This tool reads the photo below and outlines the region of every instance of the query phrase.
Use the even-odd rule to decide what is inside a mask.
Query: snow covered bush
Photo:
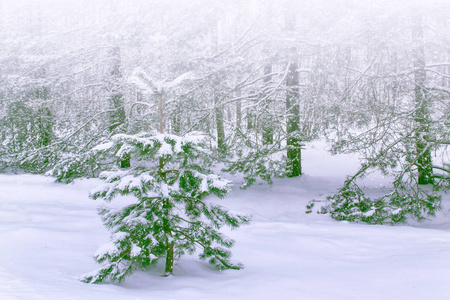
[[[133,203],[113,208],[104,207],[99,211],[105,225],[112,233],[110,243],[100,248],[94,255],[95,260],[103,265],[100,269],[82,277],[82,281],[88,283],[99,283],[106,279],[119,282],[136,270],[145,269],[155,264],[160,258],[165,256],[165,276],[173,273],[174,259],[186,254],[194,254],[198,249],[200,259],[206,259],[220,270],[227,269],[240,269],[243,265],[229,261],[231,253],[225,248],[233,247],[234,241],[222,235],[218,230],[224,225],[234,228],[249,222],[249,217],[230,214],[226,208],[205,201],[205,197],[212,194],[222,197],[231,190],[232,183],[211,172],[208,167],[210,154],[203,146],[206,137],[198,134],[193,134],[182,137],[166,134],[152,135],[148,134],[132,135],[119,134],[112,137],[110,142],[97,146],[92,150],[116,157],[119,161],[125,158],[131,158],[131,167],[100,173],[105,183],[90,194],[92,198],[109,201],[120,195],[132,195]]]
[[[301,143],[295,146],[291,145],[286,145],[285,141],[290,137],[287,135],[279,136],[271,143],[261,143],[253,138],[244,136],[241,132],[232,138],[228,149],[229,155],[224,160],[225,167],[223,171],[233,174],[237,173],[242,174],[244,180],[240,187],[243,189],[247,188],[258,182],[264,182],[272,185],[274,178],[279,178],[292,177],[291,170],[292,165],[287,157],[288,149],[294,149],[296,154],[300,152],[304,145]],[[306,136],[296,136],[297,141],[301,139],[306,140]]]
[[[112,166],[116,162],[104,158],[97,150],[90,150],[82,153],[61,153],[61,157],[50,170],[45,173],[48,176],[52,176],[56,178],[56,182],[62,182],[69,183],[78,178],[87,178],[98,177],[101,170],[105,170],[108,166]]]
[[[361,187],[354,183],[347,181],[341,189],[337,193],[332,196],[328,197],[328,201],[326,206],[322,208],[322,213],[330,213],[331,217],[337,220],[345,220],[353,222],[361,221],[370,224],[388,224],[405,223],[408,218],[413,218],[419,221],[423,220],[428,216],[435,216],[436,211],[441,210],[441,196],[435,194],[432,190],[428,190],[419,186],[412,186],[408,185],[403,182],[395,182],[392,191],[380,197],[372,198],[366,195]]]
[[[329,213],[335,220],[360,221],[371,224],[390,224],[403,223],[410,219],[421,221],[429,217],[434,217],[437,212],[442,209],[442,193],[450,189],[448,177],[449,171],[446,163],[441,166],[431,164],[431,157],[424,162],[423,153],[432,149],[436,153],[443,152],[441,157],[435,156],[436,164],[446,160],[444,148],[431,140],[426,141],[425,150],[418,152],[416,138],[417,129],[412,126],[408,134],[402,134],[397,132],[406,132],[408,128],[396,127],[391,124],[381,132],[383,144],[372,142],[369,131],[358,135],[359,140],[355,138],[351,139],[343,148],[363,149],[365,150],[365,157],[360,168],[354,175],[349,177],[338,191],[327,199],[325,206],[321,208],[321,213]],[[392,186],[388,186],[381,196],[370,195],[364,187],[360,187],[358,181],[374,171],[378,171],[391,180]],[[429,165],[429,181],[425,184],[421,182],[422,175],[425,165]],[[407,125],[409,120],[404,120],[401,126]],[[379,124],[377,130],[381,130]]]
[[[241,186],[242,189],[249,187],[259,180],[265,181],[269,184],[273,184],[273,178],[281,178],[286,177],[286,154],[285,156],[286,149],[280,149],[275,145],[254,145],[254,148],[247,147],[237,150],[235,156],[227,161],[225,171],[233,174],[240,173],[244,175],[244,181]]]

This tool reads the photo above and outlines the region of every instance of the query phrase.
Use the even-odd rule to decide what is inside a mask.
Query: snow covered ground
[[[52,178],[29,175],[0,175],[0,300],[122,299],[162,300],[167,299],[216,299],[305,299],[374,299],[378,300],[399,299],[450,299],[450,195],[444,196],[444,209],[435,220],[404,226],[374,226],[333,221],[328,216],[304,213],[306,203],[312,199],[322,199],[335,191],[347,174],[358,167],[355,159],[348,156],[329,156],[322,148],[323,144],[316,144],[303,153],[305,174],[302,178],[278,180],[272,185],[258,185],[245,190],[236,189],[221,203],[235,212],[253,214],[253,223],[236,231],[224,231],[236,241],[233,258],[245,264],[245,270],[218,272],[195,257],[185,257],[178,261],[173,278],[160,278],[164,266],[147,272],[137,272],[120,285],[107,284],[91,285],[79,282],[78,277],[97,268],[92,256],[98,247],[108,241],[109,235],[96,213],[96,208],[101,202],[88,199],[88,191],[99,184],[100,180],[79,180],[69,185],[54,183]],[[368,186],[381,187],[385,182],[381,176],[374,175],[367,178]]]

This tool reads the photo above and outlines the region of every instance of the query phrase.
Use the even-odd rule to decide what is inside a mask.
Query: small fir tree
[[[207,260],[220,270],[242,268],[242,264],[230,262],[230,252],[226,249],[233,246],[234,241],[222,235],[218,230],[224,225],[234,228],[249,222],[249,217],[231,214],[225,208],[205,201],[205,197],[212,194],[222,197],[231,190],[231,182],[211,173],[208,167],[210,164],[208,151],[203,147],[205,140],[204,136],[193,134],[182,137],[166,134],[148,135],[150,134],[130,135],[119,134],[112,137],[110,142],[97,146],[93,150],[115,156],[119,162],[125,157],[131,157],[131,167],[101,173],[105,183],[90,194],[93,199],[99,198],[109,201],[119,195],[130,195],[134,197],[133,203],[117,208],[101,208],[100,214],[105,225],[112,233],[110,243],[101,247],[94,255],[95,260],[102,264],[101,268],[89,274],[84,275],[81,280],[87,283],[99,283],[107,279],[119,283],[127,276],[140,269],[146,269],[156,263],[160,258],[165,256],[165,277],[173,273],[174,260],[184,254],[194,254],[198,249],[200,259]]]

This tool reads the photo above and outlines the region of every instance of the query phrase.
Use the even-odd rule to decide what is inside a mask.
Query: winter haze
[[[249,300],[296,299],[315,300],[340,299],[450,299],[450,1],[254,0],[243,1],[63,0],[0,0],[0,300],[131,299],[240,299]]]

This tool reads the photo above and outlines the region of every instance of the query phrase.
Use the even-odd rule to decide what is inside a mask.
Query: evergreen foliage
[[[402,182],[396,182],[392,191],[380,197],[373,199],[367,196],[361,187],[354,183],[347,182],[336,194],[328,198],[329,202],[327,206],[322,208],[322,213],[330,213],[331,217],[337,220],[345,220],[353,222],[360,221],[370,224],[388,224],[405,223],[408,218],[413,218],[419,221],[423,220],[428,216],[435,216],[436,211],[441,210],[441,197],[434,192],[418,186],[411,186]]]
[[[69,183],[78,178],[87,178],[98,177],[101,171],[112,165],[115,162],[109,162],[105,160],[94,151],[89,151],[79,154],[75,154],[70,152],[66,153],[61,153],[61,156],[50,170],[46,172],[46,175],[55,177],[57,182],[62,182]]]
[[[335,145],[334,151],[364,152],[364,162],[356,173],[347,179],[337,193],[329,197],[325,206],[321,208],[321,213],[329,213],[335,220],[360,221],[372,224],[387,224],[404,223],[409,217],[419,221],[433,215],[441,209],[441,192],[449,189],[449,170],[445,163],[438,167],[439,156],[436,156],[437,162],[433,165],[427,165],[431,170],[431,181],[425,185],[421,181],[421,171],[424,167],[422,157],[424,152],[441,152],[443,148],[442,142],[433,137],[439,136],[446,131],[446,125],[439,115],[434,115],[435,119],[428,135],[421,138],[422,148],[416,147],[418,133],[422,130],[421,126],[415,126],[414,112],[409,112],[402,114],[398,113],[394,116],[389,115],[378,123],[377,126],[356,135],[350,135]],[[364,187],[359,187],[358,180],[375,170],[392,179],[392,185],[383,196],[371,198],[366,195]]]
[[[256,183],[259,179],[269,184],[273,184],[273,178],[281,178],[286,177],[286,148],[279,148],[277,144],[269,145],[260,145],[254,144],[253,147],[246,145],[237,149],[233,148],[235,155],[227,161],[224,171],[229,172],[233,174],[240,173],[244,175],[244,181],[240,187],[244,189]]]
[[[10,168],[18,168],[27,172],[42,173],[56,160],[56,154],[51,144],[55,137],[53,130],[54,124],[54,117],[50,109],[40,102],[33,98],[25,98],[18,101],[12,102],[7,104],[5,113],[0,120],[3,138],[0,147],[0,151],[1,155],[0,162]],[[35,97],[34,93],[33,95],[27,97]]]
[[[83,276],[82,281],[88,283],[99,283],[107,279],[119,282],[136,270],[145,269],[155,264],[161,257],[166,256],[166,276],[173,272],[173,260],[185,254],[194,254],[198,249],[200,259],[207,260],[219,270],[243,268],[240,263],[235,263],[230,260],[231,253],[226,249],[233,246],[234,242],[217,231],[224,225],[235,228],[250,221],[248,216],[234,215],[221,206],[205,201],[206,196],[211,195],[222,197],[231,190],[231,182],[209,171],[210,162],[210,152],[204,148],[205,136],[192,134],[183,137],[167,134],[152,135],[144,133],[137,135],[118,134],[113,136],[110,141],[95,147],[93,151],[114,157],[119,161],[127,156],[131,158],[131,167],[102,172],[101,177],[106,183],[91,193],[91,198],[109,201],[118,196],[133,196],[133,203],[120,207],[103,207],[100,211],[104,224],[111,232],[111,243],[100,248],[94,256],[95,260],[102,265],[100,269],[90,274]]]
[[[88,150],[115,133],[133,134],[156,129],[181,135],[197,129],[216,139],[216,144],[227,170],[245,174],[244,188],[260,179],[269,183],[276,177],[301,175],[301,144],[317,138],[329,138],[336,146],[335,151],[359,154],[369,167],[347,183],[330,199],[329,212],[339,219],[366,221],[366,217],[354,217],[375,210],[369,222],[380,223],[405,219],[408,214],[420,219],[439,207],[438,190],[448,188],[448,158],[435,160],[436,153],[444,152],[450,143],[450,89],[447,41],[444,34],[448,26],[447,5],[407,10],[401,5],[355,2],[352,9],[322,1],[313,1],[304,5],[288,1],[228,2],[213,0],[208,6],[196,0],[179,6],[167,0],[157,4],[142,0],[128,2],[99,0],[94,3],[76,1],[46,10],[39,2],[20,5],[8,12],[0,10],[1,17],[24,14],[3,23],[0,72],[0,170],[18,169],[28,172],[49,174],[66,183],[78,177],[94,177],[118,163],[127,168],[133,157],[112,158],[107,152]],[[369,200],[357,185],[358,179],[374,168],[393,178],[393,195]],[[394,213],[400,205],[405,213],[401,218]]]

